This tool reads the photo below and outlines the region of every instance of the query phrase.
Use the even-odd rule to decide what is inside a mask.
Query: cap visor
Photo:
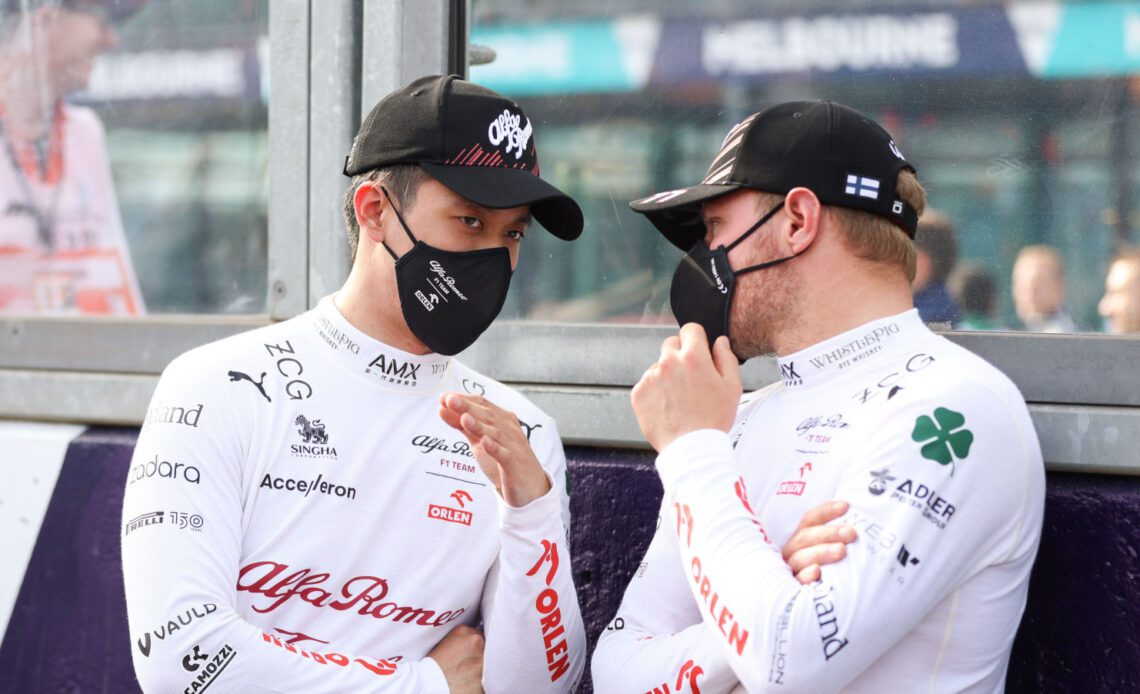
[[[488,208],[499,209],[529,205],[533,216],[545,228],[557,237],[571,241],[580,235],[583,227],[583,213],[575,201],[557,188],[526,170],[501,167],[451,166],[433,163],[422,163],[423,168],[433,177],[455,192],[471,201]]]
[[[690,187],[661,193],[631,202],[630,206],[634,211],[644,214],[648,219],[669,241],[682,250],[687,251],[705,234],[705,229],[701,216],[701,203],[733,192],[741,188],[741,184],[699,184]]]

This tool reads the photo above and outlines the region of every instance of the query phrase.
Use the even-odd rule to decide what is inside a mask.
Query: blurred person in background
[[[145,0],[4,0],[0,10],[0,169],[0,314],[69,314],[140,315],[146,310],[125,238],[107,152],[104,126],[93,110],[68,103],[67,95],[87,89],[95,58],[119,45],[116,24],[132,16],[145,4]]]
[[[1116,334],[1140,333],[1140,249],[1126,249],[1116,257],[1110,265],[1105,284],[1105,293],[1098,305],[1098,310],[1105,322],[1105,331]]]
[[[917,253],[915,278],[912,283],[914,305],[924,323],[957,323],[960,318],[960,309],[953,299],[946,282],[957,261],[957,246],[955,229],[949,219],[939,212],[928,210],[920,220],[914,242]]]
[[[1034,332],[1051,333],[1072,332],[1080,330],[1065,308],[1066,284],[1062,258],[1057,249],[1047,245],[1030,245],[1020,250],[1014,263],[1012,273],[1011,290],[1016,314],[1026,330]]]
[[[996,317],[997,307],[997,296],[996,281],[992,274],[980,265],[964,264],[955,269],[948,279],[948,286],[955,301],[962,309],[962,317],[954,327],[963,330],[984,331],[1009,329]]]

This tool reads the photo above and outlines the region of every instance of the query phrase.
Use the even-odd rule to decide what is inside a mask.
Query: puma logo
[[[262,385],[267,372],[262,372],[259,381],[254,381],[248,374],[232,370],[227,373],[231,382],[237,382],[243,380],[249,381],[250,383],[254,385],[268,402],[272,402]]]
[[[529,425],[521,420],[518,422],[525,431],[528,442],[531,440],[531,435],[533,431],[542,428],[542,424]]]

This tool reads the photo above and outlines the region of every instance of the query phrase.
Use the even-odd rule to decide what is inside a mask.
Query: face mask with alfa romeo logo
[[[508,291],[512,273],[509,250],[502,247],[465,252],[453,252],[436,248],[416,239],[394,203],[392,207],[408,236],[416,245],[400,258],[384,243],[385,248],[395,261],[397,287],[403,315],[411,332],[433,352],[448,356],[456,354],[470,346],[487,328],[500,312]],[[387,190],[382,188],[385,195],[392,202]]]
[[[729,264],[728,253],[758,229],[783,207],[782,201],[731,244],[712,250],[704,240],[698,240],[678,266],[673,277],[670,295],[671,308],[679,324],[698,323],[704,328],[711,348],[718,336],[729,334],[731,304],[735,286],[735,279],[741,275],[774,266],[796,257],[800,253],[733,271]]]

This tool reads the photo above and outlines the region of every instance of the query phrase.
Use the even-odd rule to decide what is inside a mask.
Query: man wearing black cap
[[[531,122],[516,104],[486,89],[454,77],[428,77],[388,95],[366,116],[343,169],[353,179],[344,199],[354,265],[343,289],[300,317],[190,351],[168,366],[156,391],[128,475],[124,505],[123,559],[135,669],[144,688],[198,692],[219,680],[223,691],[562,692],[572,690],[585,664],[584,633],[571,575],[567,538],[569,516],[565,462],[555,423],[516,392],[454,361],[500,311],[531,217],[563,240],[577,238],[583,215],[574,201],[540,178]]]
[[[884,129],[854,110],[829,102],[795,102],[768,108],[733,127],[702,184],[633,202],[673,244],[688,252],[673,277],[672,307],[682,327],[636,386],[631,399],[642,430],[655,449],[664,492],[660,526],[613,622],[600,641],[592,662],[598,691],[728,691],[738,686],[749,691],[1001,691],[1040,535],[1044,485],[1041,453],[1023,399],[1010,381],[990,365],[926,329],[910,302],[915,256],[912,241],[925,196],[912,167]],[[786,567],[779,552],[804,510],[832,497],[850,502],[842,521],[860,533],[844,560],[823,567],[818,580],[802,586]],[[775,352],[783,381],[741,398],[738,361]]]

